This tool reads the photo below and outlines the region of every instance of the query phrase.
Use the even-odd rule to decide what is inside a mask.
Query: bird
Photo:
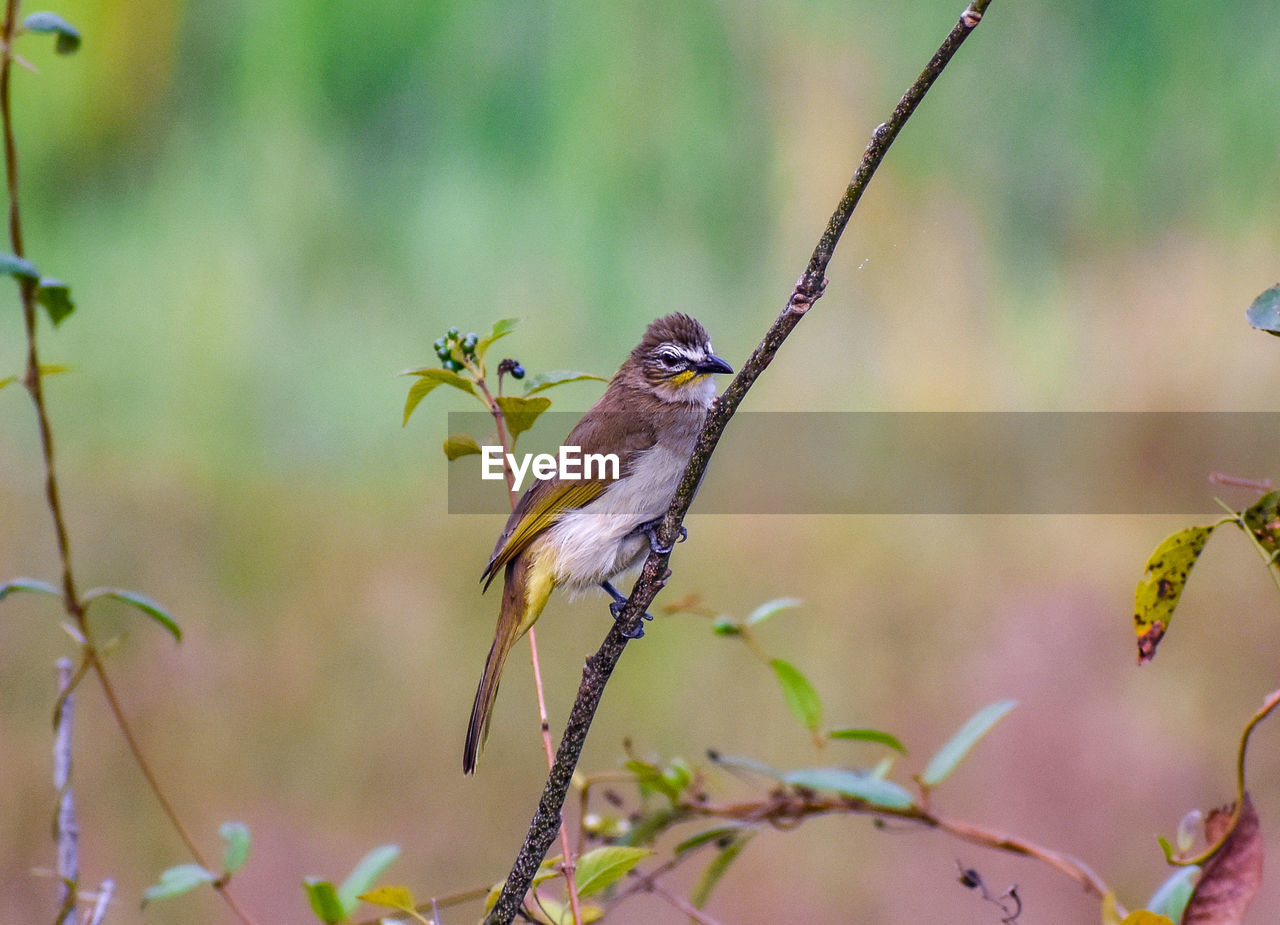
[[[589,454],[616,454],[616,472],[600,466],[591,477],[576,480],[557,476],[535,482],[517,502],[481,576],[485,591],[502,572],[504,584],[495,634],[474,699],[463,752],[463,773],[474,774],[480,749],[487,736],[503,668],[512,646],[537,622],[553,591],[559,587],[573,596],[598,587],[614,599],[609,609],[616,620],[626,599],[611,582],[641,564],[647,550],[671,551],[658,545],[654,531],[672,501],[717,390],[712,375],[734,372],[728,363],[714,353],[707,332],[697,320],[680,312],[655,319],[610,381],[606,391],[574,427],[562,445],[579,447],[584,458]],[[644,635],[639,626],[632,638]]]

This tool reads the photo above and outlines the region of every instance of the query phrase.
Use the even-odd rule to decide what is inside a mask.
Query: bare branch
[[[748,390],[772,360],[785,339],[822,294],[826,285],[825,273],[840,238],[862,194],[899,132],[966,38],[979,23],[991,0],[973,0],[918,78],[906,92],[887,121],[876,128],[861,161],[782,312],[709,413],[681,483],[657,533],[659,545],[671,547],[720,436]],[[508,925],[514,918],[542,860],[560,828],[561,810],[590,726],[605,687],[628,641],[624,633],[632,632],[665,582],[669,553],[651,552],[626,604],[596,654],[587,660],[578,694],[535,815],[500,896],[486,921],[492,925]]]

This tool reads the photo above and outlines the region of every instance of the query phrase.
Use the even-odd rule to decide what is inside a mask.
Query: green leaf
[[[348,914],[344,909],[337,892],[331,882],[312,877],[308,877],[302,882],[306,891],[313,911],[318,918],[327,925],[337,925],[345,919]]]
[[[392,843],[375,848],[360,861],[338,890],[338,897],[347,915],[352,914],[356,907],[359,895],[368,891],[373,887],[374,883],[400,854],[400,848]]]
[[[444,452],[450,462],[466,455],[479,455],[482,451],[476,440],[467,434],[452,434],[444,442],[443,446]]]
[[[527,397],[554,387],[571,382],[589,380],[604,382],[609,381],[599,376],[573,371],[561,370],[540,373],[529,377],[525,382],[524,394]]]
[[[78,30],[61,17],[51,12],[38,12],[30,15],[23,21],[23,29],[30,32],[43,33],[51,33],[56,35],[56,51],[60,54],[70,54],[75,52],[81,44],[81,37]]]
[[[681,758],[673,758],[669,766],[662,773],[663,777],[671,787],[680,792],[687,788],[692,780],[692,771]]]
[[[538,417],[552,405],[550,399],[542,396],[531,398],[508,396],[500,396],[495,399],[503,415],[513,443],[520,434],[530,429]]]
[[[1145,906],[1148,910],[1159,915],[1163,915],[1175,922],[1180,922],[1194,888],[1193,880],[1200,871],[1200,867],[1193,865],[1178,868],[1158,889]]]
[[[687,818],[687,812],[671,805],[630,819],[630,828],[622,835],[621,842],[629,846],[638,846],[652,843],[669,828]]]
[[[1151,555],[1145,567],[1144,576],[1136,587],[1134,620],[1138,643],[1140,664],[1151,660],[1169,625],[1191,571],[1216,525],[1187,527],[1166,538]]]
[[[519,323],[519,319],[515,318],[498,320],[494,325],[490,335],[480,340],[477,344],[475,354],[477,360],[482,360],[489,347],[500,338],[504,337],[513,331]]]
[[[819,696],[808,680],[791,664],[781,659],[772,659],[771,664],[781,686],[789,708],[808,730],[817,730],[821,724],[822,716],[822,708]]]
[[[994,725],[1017,705],[1016,701],[1004,700],[986,706],[969,719],[965,724],[934,756],[919,779],[921,784],[927,788],[935,787],[948,777],[979,740],[987,734]]]
[[[727,847],[728,840],[737,838],[743,831],[742,826],[721,826],[697,834],[676,845],[674,849],[674,854],[679,855],[712,841],[722,841],[726,842],[720,847]]]
[[[61,593],[52,585],[45,582],[29,578],[16,578],[0,586],[0,601],[13,592],[41,593],[61,598]]]
[[[177,641],[181,641],[182,631],[176,622],[159,604],[147,597],[138,593],[121,589],[104,587],[92,589],[84,594],[83,601],[86,606],[95,599],[106,598],[114,599],[132,605],[157,622],[172,634]]]
[[[1265,291],[1255,299],[1247,311],[1246,316],[1248,323],[1255,328],[1266,331],[1274,335],[1280,336],[1280,284]]]
[[[793,598],[779,598],[765,603],[756,608],[745,620],[745,625],[754,626],[767,620],[783,610],[792,609],[801,606],[803,602],[799,599]]]
[[[187,892],[203,884],[211,883],[217,880],[217,876],[202,866],[194,864],[184,864],[172,867],[162,872],[158,882],[144,891],[142,898],[143,905],[155,900],[173,897]]]
[[[18,377],[14,375],[0,378],[0,390],[13,382],[17,381]]]
[[[740,830],[738,836],[732,839],[728,845],[721,849],[709,863],[690,893],[690,900],[696,908],[702,909],[709,899],[712,891],[755,833],[749,830]]]
[[[654,853],[648,849],[617,846],[606,846],[591,850],[578,859],[575,871],[575,879],[580,897],[585,897],[601,892],[624,876],[642,860]]]
[[[38,283],[40,274],[36,267],[29,261],[10,253],[0,253],[0,274],[7,274],[19,279],[24,279]]]
[[[816,768],[798,770],[785,775],[784,781],[794,786],[820,791],[828,791],[861,800],[874,806],[902,810],[909,809],[915,805],[915,800],[909,791],[894,782],[885,780],[857,771],[841,768]]]
[[[432,367],[423,367],[404,371],[401,375],[415,375],[420,378],[409,390],[404,411],[403,425],[406,425],[413,411],[426,395],[441,385],[448,385],[473,396],[477,396],[473,381],[449,370]]]
[[[375,905],[395,909],[401,912],[416,914],[416,904],[412,892],[408,888],[399,886],[383,886],[360,895],[357,899]]]
[[[863,741],[872,742],[885,745],[905,755],[907,750],[896,737],[889,733],[883,731],[871,729],[850,728],[829,732],[828,737],[832,739]]]
[[[632,759],[625,762],[625,768],[635,776],[637,785],[643,788],[661,793],[674,802],[679,799],[680,791],[658,766],[650,763]]]
[[[228,873],[234,873],[240,870],[246,862],[250,853],[251,840],[249,828],[244,823],[228,821],[220,827],[219,832],[225,843],[223,858],[223,869]]]
[[[76,306],[70,297],[68,285],[50,277],[44,277],[40,279],[36,295],[38,303],[44,306],[54,326],[58,326],[63,320],[74,312]]]

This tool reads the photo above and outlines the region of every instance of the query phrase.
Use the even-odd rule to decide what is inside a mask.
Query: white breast
[[[639,456],[629,476],[610,485],[600,497],[582,509],[565,514],[559,522],[548,530],[540,555],[552,555],[557,582],[573,594],[597,585],[639,565],[648,546],[647,535],[635,532],[639,526],[663,515],[669,506],[692,453],[695,433],[670,445],[656,445]]]

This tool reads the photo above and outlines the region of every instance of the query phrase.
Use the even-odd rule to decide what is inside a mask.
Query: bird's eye
[[[680,355],[673,351],[664,351],[659,354],[660,361],[668,368],[672,368],[680,364],[681,360]]]

